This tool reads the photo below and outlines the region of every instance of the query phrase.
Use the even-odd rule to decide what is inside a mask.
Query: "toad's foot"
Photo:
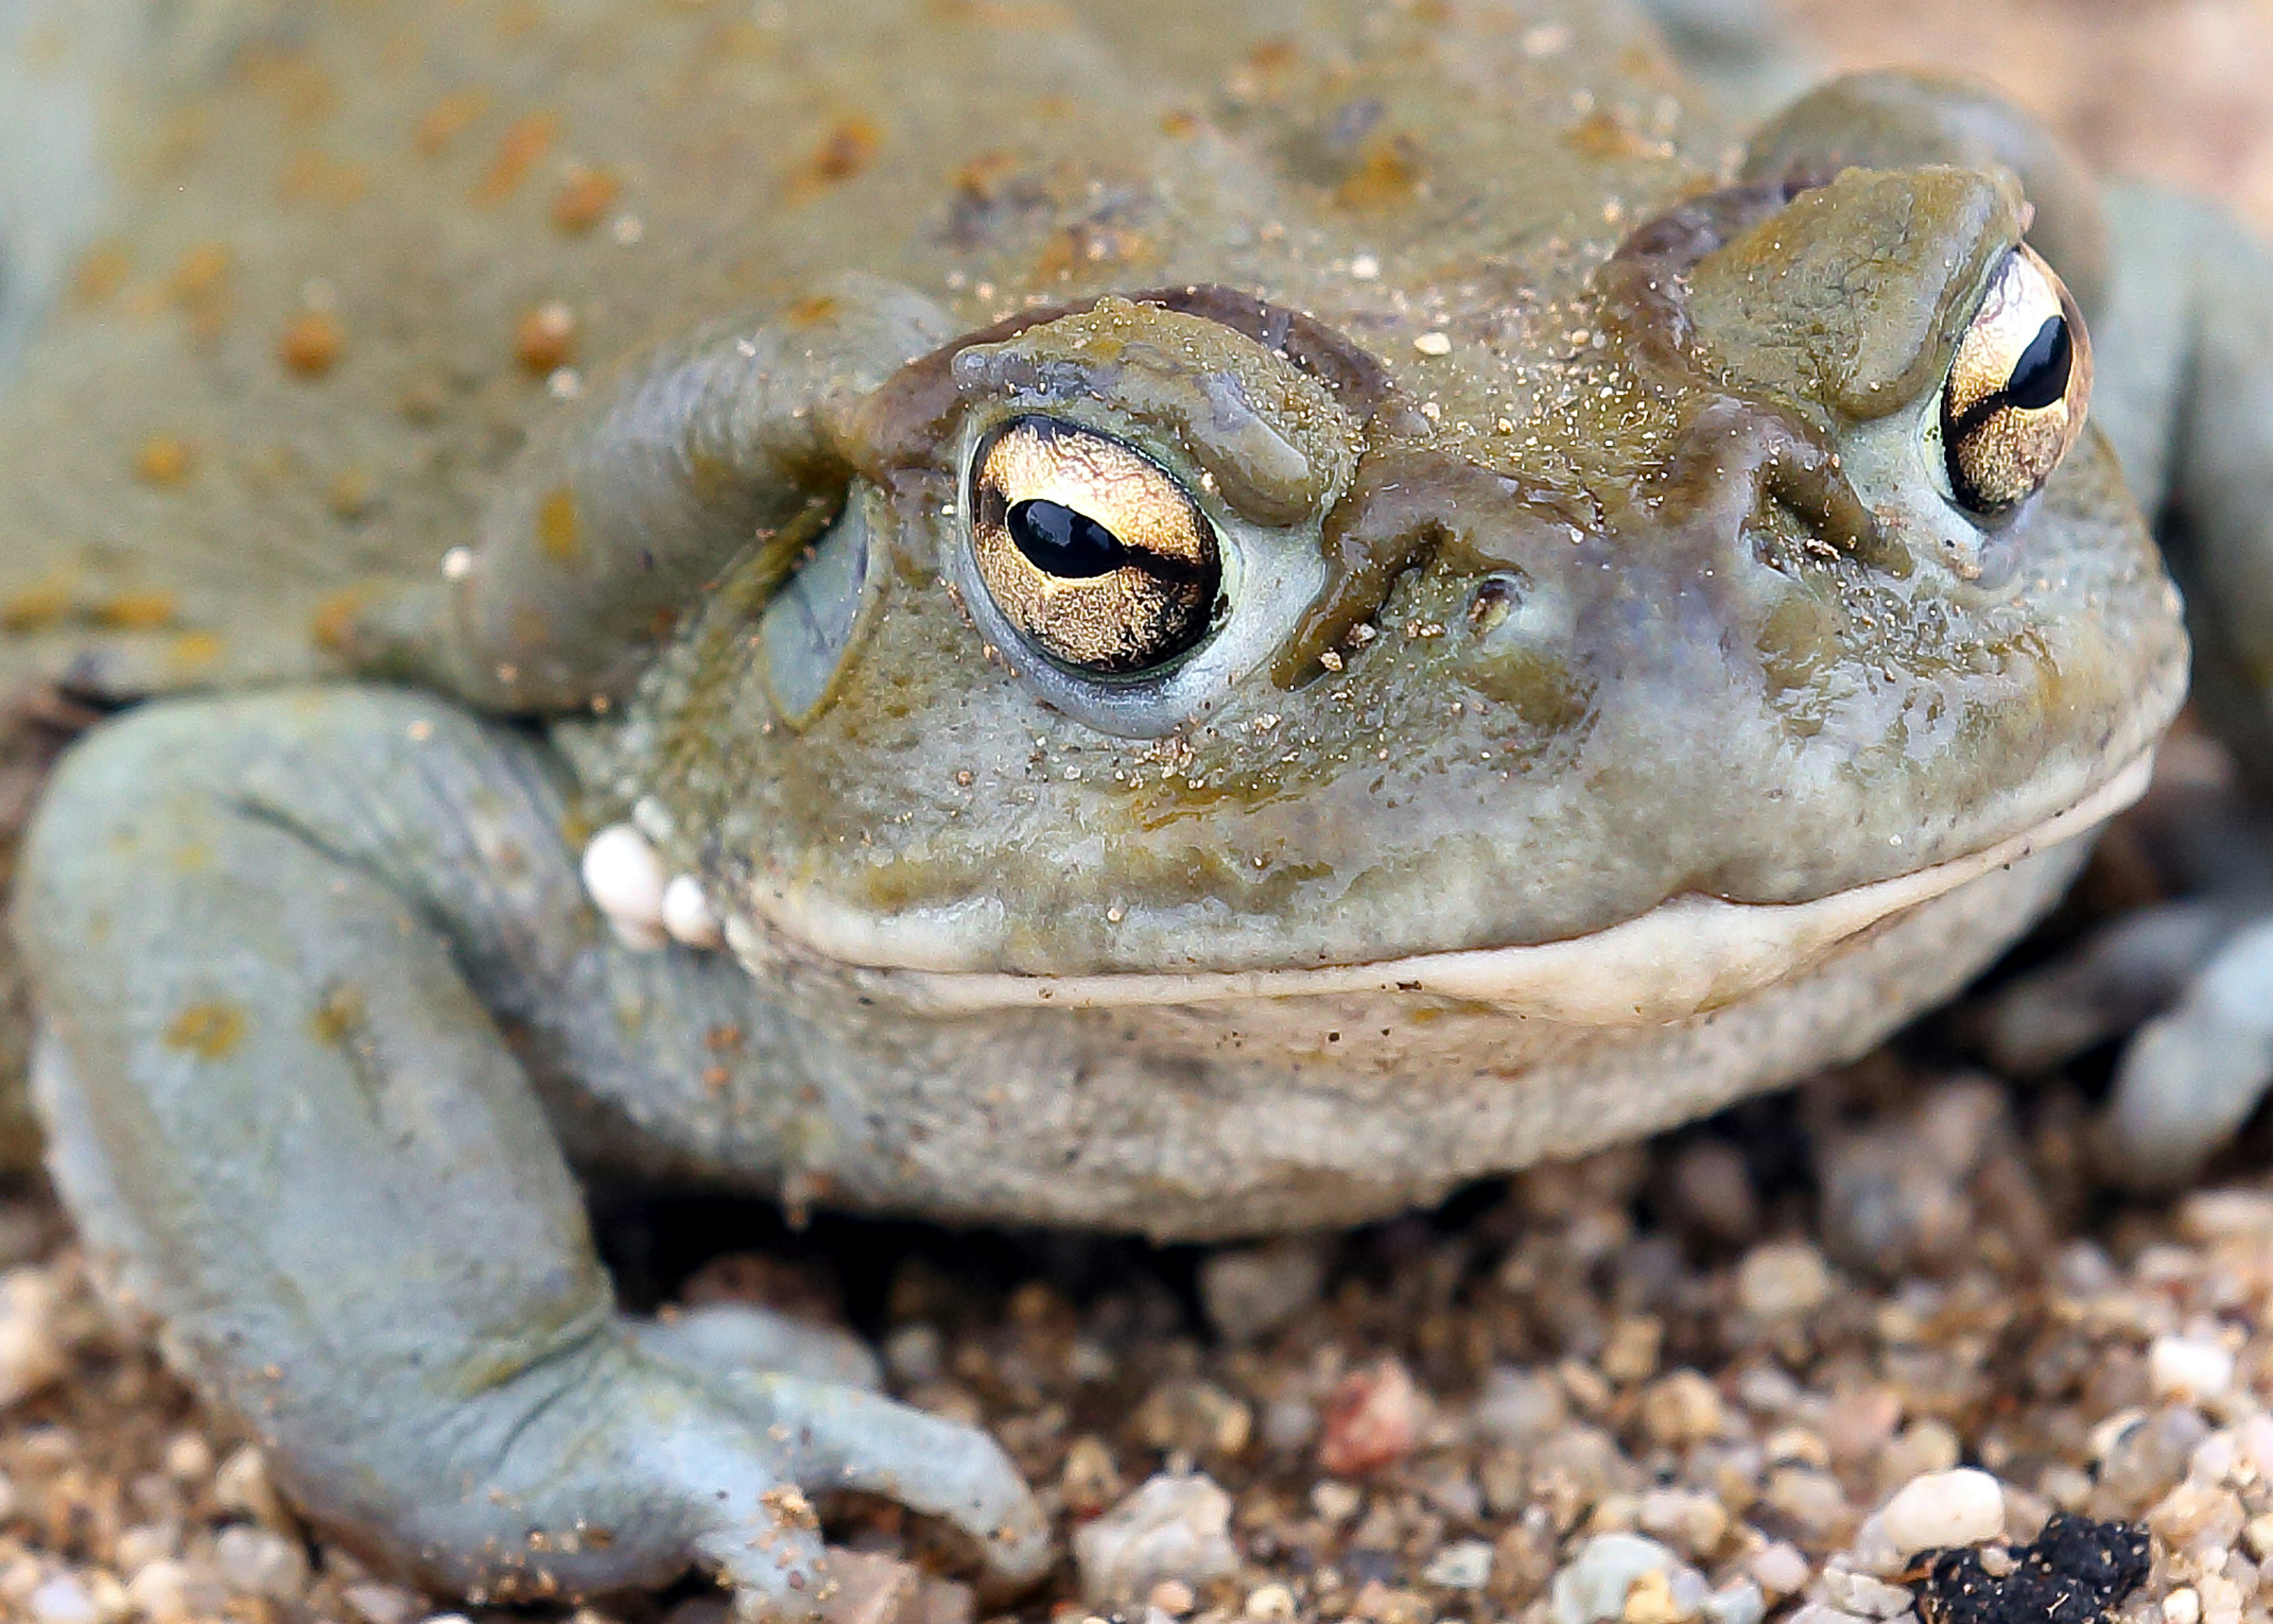
[[[2247,1120],[2273,1087],[2273,917],[2247,925],[2224,942],[2172,1008],[2142,1025],[2123,1053],[2105,1135],[2107,1158],[2119,1177],[2142,1188],[2170,1188],[2183,1183]]]
[[[716,1568],[748,1618],[810,1617],[827,1599],[827,1560],[807,1496],[845,1486],[890,1495],[961,1527],[1003,1579],[1031,1578],[1049,1556],[1042,1518],[1018,1473],[988,1438],[864,1392],[874,1366],[837,1337],[746,1310],[712,1309],[652,1326],[623,1318],[592,1249],[581,1199],[525,1066],[621,1089],[700,1068],[703,1025],[748,990],[733,964],[679,950],[637,955],[614,946],[585,906],[561,830],[571,823],[554,760],[524,736],[408,694],[344,690],[154,706],[96,732],[65,760],[27,844],[17,921],[44,999],[38,1079],[57,1179],[115,1284],[165,1321],[169,1350],[206,1393],[259,1432],[283,1482],[314,1516],[439,1586],[493,1599],[565,1596],[666,1581],[693,1564]]]

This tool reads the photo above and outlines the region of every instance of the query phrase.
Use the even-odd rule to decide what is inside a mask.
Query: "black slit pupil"
[[[2062,316],[2049,317],[2015,363],[2006,393],[2009,403],[2022,409],[2039,409],[2058,402],[2067,392],[2072,364],[2072,343],[2067,324]]]
[[[1125,549],[1110,530],[1087,516],[1061,504],[1045,499],[1026,499],[1011,505],[1006,517],[1009,535],[1021,552],[1042,572],[1059,578],[1084,579],[1108,574],[1126,563]]]

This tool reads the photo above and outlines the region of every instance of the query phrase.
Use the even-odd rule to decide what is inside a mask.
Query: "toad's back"
[[[1032,302],[1192,281],[1230,282],[1326,316],[1398,367],[1416,336],[1451,329],[1467,354],[1430,368],[1429,391],[1454,419],[1520,416],[1527,355],[1562,295],[1632,227],[1725,161],[1725,131],[1680,101],[1671,71],[1614,8],[1541,6],[1391,11],[1273,1],[1187,7],[946,1],[842,7],[275,7],[245,2],[120,51],[123,6],[66,12],[71,49],[41,34],[41,73],[107,78],[99,163],[106,232],[80,262],[0,429],[5,676],[71,674],[75,687],[120,696],[318,670],[350,587],[377,574],[422,577],[471,532],[490,485],[533,425],[643,338],[776,302],[849,266],[906,281],[971,326]],[[141,63],[125,85],[99,62]]]

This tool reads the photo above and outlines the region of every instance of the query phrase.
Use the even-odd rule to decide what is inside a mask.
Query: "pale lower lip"
[[[1208,1004],[1240,1000],[1387,993],[1476,1002],[1520,1015],[1587,1027],[1659,1023],[1725,1007],[1782,979],[1881,920],[1941,896],[1984,874],[2084,834],[2141,797],[2152,774],[2151,749],[2082,799],[2033,828],[1974,854],[1803,903],[1744,903],[1692,894],[1675,897],[1632,919],[1583,937],[1534,945],[1452,951],[1354,965],[1242,971],[1052,976],[867,967],[830,960],[832,969],[902,1010],[948,1015],[1030,1007],[1091,1007]],[[751,944],[745,958],[772,957],[786,943]]]

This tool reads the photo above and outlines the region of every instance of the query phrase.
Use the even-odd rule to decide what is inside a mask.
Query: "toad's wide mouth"
[[[734,948],[753,968],[818,960],[879,1000],[911,1012],[950,1015],[1015,1008],[1205,1005],[1245,1000],[1383,994],[1482,1004],[1514,1014],[1591,1027],[1664,1023],[1727,1007],[1791,977],[1882,921],[1949,894],[1982,876],[2084,835],[2140,798],[2152,776],[2151,746],[2081,799],[2031,828],[1963,857],[1801,903],[1747,903],[1695,894],[1678,895],[1618,924],[1568,939],[1519,946],[1453,950],[1354,964],[1245,970],[1053,975],[876,966],[860,962],[859,930],[830,931],[822,920],[769,896],[760,927],[729,929]]]

